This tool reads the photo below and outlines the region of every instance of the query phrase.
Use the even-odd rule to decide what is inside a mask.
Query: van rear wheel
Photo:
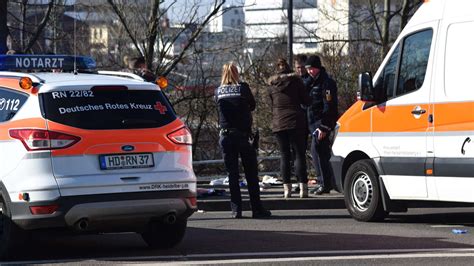
[[[360,160],[351,165],[346,175],[344,185],[344,198],[346,207],[353,218],[360,221],[370,222],[383,220],[388,213],[384,211],[378,179],[378,174],[371,160],[367,159],[365,160]]]
[[[149,224],[145,232],[141,233],[143,240],[147,243],[150,248],[160,249],[164,249],[171,248],[179,244],[184,237],[187,225],[187,219],[181,219],[172,224],[167,224],[163,222],[159,221],[154,221]]]

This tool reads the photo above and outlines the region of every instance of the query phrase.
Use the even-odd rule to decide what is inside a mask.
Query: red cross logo
[[[162,105],[162,103],[158,101],[157,101],[155,105],[153,106],[156,111],[157,109],[160,113],[161,114],[165,114],[165,113],[167,110],[166,106]]]

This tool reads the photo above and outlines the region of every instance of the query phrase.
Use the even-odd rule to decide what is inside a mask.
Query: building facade
[[[245,0],[245,30],[246,38],[249,44],[255,44],[270,41],[276,43],[286,43],[288,34],[288,0]],[[293,32],[293,48],[295,53],[308,53],[316,51],[318,47],[315,36],[308,33],[316,32],[318,26],[317,21],[318,14],[317,9],[317,4],[316,0],[293,0],[293,19],[294,23]]]

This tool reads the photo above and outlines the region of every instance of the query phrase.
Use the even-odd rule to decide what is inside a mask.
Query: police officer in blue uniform
[[[240,81],[237,67],[232,62],[223,66],[221,85],[215,91],[215,99],[217,106],[219,116],[220,138],[219,142],[222,150],[226,169],[228,173],[229,181],[229,187],[231,195],[231,209],[233,218],[242,218],[242,202],[239,181],[239,164],[238,159],[240,154],[246,178],[252,211],[252,218],[265,218],[271,216],[271,212],[265,209],[262,205],[260,198],[260,193],[258,179],[257,159],[256,152],[249,140],[251,135],[252,117],[251,112],[255,109],[256,103],[248,84]]]
[[[331,190],[336,188],[334,181],[334,174],[330,162],[331,152],[331,142],[329,137],[331,132],[335,128],[338,116],[338,108],[337,87],[336,83],[326,72],[325,68],[321,64],[320,56],[313,55],[307,58],[305,66],[312,79],[308,87],[310,90],[311,104],[307,110],[308,123],[309,129],[312,134],[312,139],[311,148],[313,159],[319,155],[319,159],[323,177],[323,184],[320,185],[315,192],[315,194],[329,193]]]

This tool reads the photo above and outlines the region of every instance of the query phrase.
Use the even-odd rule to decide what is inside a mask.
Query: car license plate
[[[103,170],[121,169],[138,168],[144,168],[153,167],[154,165],[153,157],[152,153],[141,153],[137,154],[126,154],[104,155],[99,155],[100,167]]]

